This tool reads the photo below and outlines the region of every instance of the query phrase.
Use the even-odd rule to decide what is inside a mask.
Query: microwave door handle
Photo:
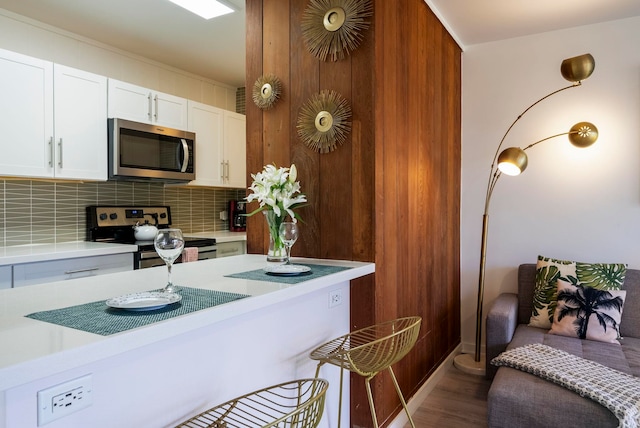
[[[190,154],[189,151],[189,147],[185,139],[181,139],[181,141],[183,149],[183,157],[181,171],[182,173],[186,172],[188,166]]]

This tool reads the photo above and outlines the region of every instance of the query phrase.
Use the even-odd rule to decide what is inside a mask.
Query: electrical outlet
[[[228,221],[228,213],[225,209],[224,211],[220,211],[219,214],[220,220],[226,221],[227,219]]]
[[[91,374],[42,390],[37,393],[38,408],[38,427],[92,405],[92,379]]]
[[[334,290],[329,292],[329,308],[332,308],[338,306],[342,304],[342,290]]]

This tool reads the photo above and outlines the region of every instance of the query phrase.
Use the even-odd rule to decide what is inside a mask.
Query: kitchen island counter
[[[300,375],[312,378],[314,364],[308,361],[308,353],[315,345],[349,330],[349,289],[351,280],[374,273],[374,264],[331,260],[293,259],[299,264],[342,266],[348,269],[295,284],[288,284],[265,274],[263,280],[232,278],[227,275],[260,270],[267,265],[264,255],[243,255],[175,265],[173,269],[174,284],[195,288],[242,294],[249,297],[112,335],[103,336],[28,318],[27,314],[105,300],[117,296],[160,288],[166,281],[166,268],[160,267],[0,291],[0,428],[37,426],[35,412],[37,391],[91,373],[93,378],[93,406],[49,424],[50,428],[82,426],[90,421],[93,427],[106,426],[167,426],[211,403]],[[338,292],[343,304],[330,308],[329,295]],[[142,399],[142,408],[126,405]]]

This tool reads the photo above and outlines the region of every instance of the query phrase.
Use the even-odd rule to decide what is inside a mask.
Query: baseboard
[[[462,346],[458,345],[447,357],[443,362],[425,382],[411,399],[407,402],[407,406],[412,416],[421,405],[444,375],[447,370],[452,366],[454,357],[461,352]],[[388,428],[403,428],[409,421],[407,416],[403,409],[399,413],[388,426]]]

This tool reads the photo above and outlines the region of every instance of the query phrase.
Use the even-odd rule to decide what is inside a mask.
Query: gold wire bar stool
[[[328,383],[325,379],[301,379],[268,387],[233,399],[203,412],[180,424],[175,428],[276,428],[313,428],[317,427],[322,417]]]
[[[311,352],[310,358],[319,361],[316,372],[317,378],[321,367],[325,363],[333,364],[341,368],[340,379],[340,394],[338,424],[338,428],[340,428],[342,404],[342,389],[344,369],[354,372],[364,377],[374,427],[378,428],[378,424],[370,384],[371,379],[384,369],[388,369],[404,409],[413,428],[415,426],[391,366],[404,357],[413,347],[418,337],[421,321],[420,317],[416,316],[397,319],[361,329],[351,333],[332,340],[320,346]]]

